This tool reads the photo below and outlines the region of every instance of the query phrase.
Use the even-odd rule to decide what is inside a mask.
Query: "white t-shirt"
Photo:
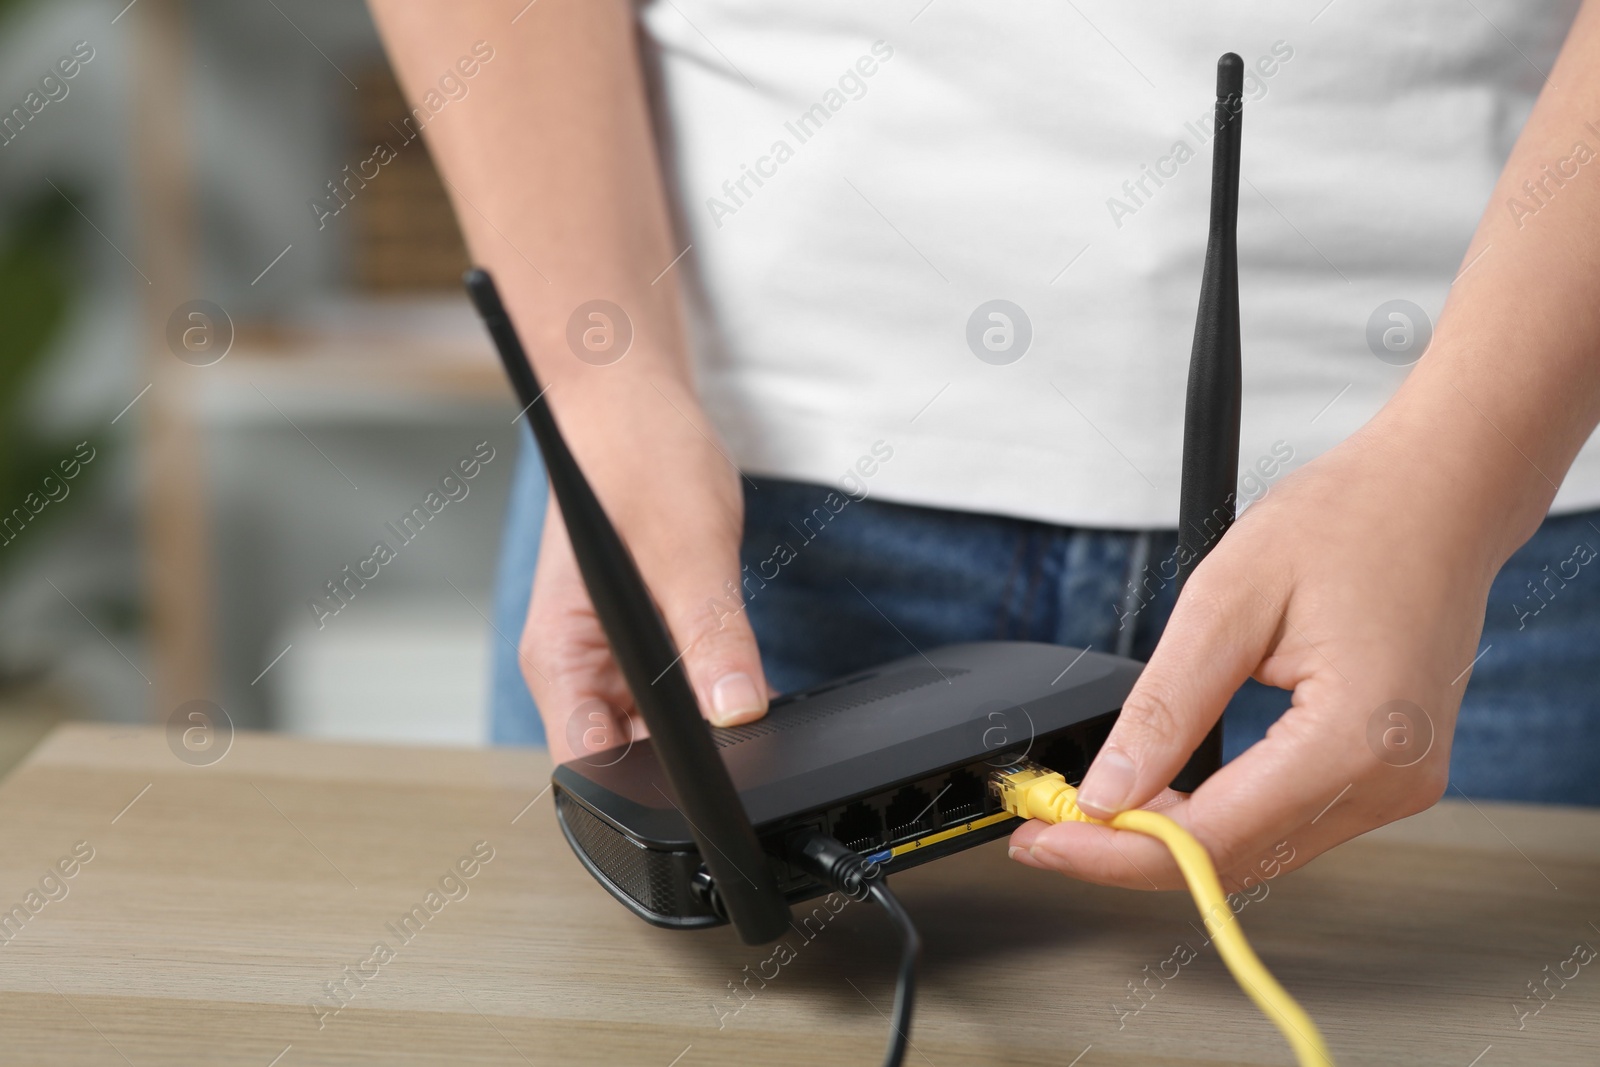
[[[1175,527],[1184,396],[1207,228],[1216,59],[1227,50],[1242,55],[1247,73],[1238,231],[1244,383],[1240,496],[1248,504],[1286,470],[1328,449],[1371,417],[1403,379],[1437,316],[1498,175],[1574,17],[1577,1],[1474,0],[1140,3],[1103,0],[642,0],[641,15],[659,77],[663,147],[689,253],[679,263],[695,306],[698,389],[738,461],[749,471],[814,482],[859,484],[881,499],[1100,527]],[[1590,441],[1556,499],[1565,510],[1600,505],[1600,454]]]

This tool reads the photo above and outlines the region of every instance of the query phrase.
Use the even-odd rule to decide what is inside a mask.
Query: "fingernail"
[[[755,683],[747,673],[735,672],[724,676],[715,683],[712,690],[712,720],[715,725],[722,726],[736,725],[759,717],[766,708]]]
[[[1097,817],[1109,817],[1121,811],[1135,783],[1135,767],[1131,760],[1119,750],[1109,749],[1101,752],[1094,761],[1082,784],[1078,798],[1079,806]]]
[[[1028,850],[1015,846],[1008,847],[1008,858],[1015,860],[1016,856],[1020,853],[1026,852]]]

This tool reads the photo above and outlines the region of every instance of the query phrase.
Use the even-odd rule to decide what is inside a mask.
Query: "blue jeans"
[[[518,420],[520,445],[504,520],[502,542],[493,591],[490,672],[490,736],[495,744],[544,746],[546,742],[543,726],[523,676],[517,647],[526,619],[546,510],[547,484],[542,464],[527,419]]]
[[[853,501],[825,522],[827,487],[757,477],[745,490],[746,528],[743,549],[747,603],[768,679],[785,692],[942,644],[991,639],[1045,641],[1148,659],[1174,604],[1174,586],[1158,579],[1177,542],[1173,531],[1106,531],[864,500]],[[1600,805],[1600,689],[1593,669],[1600,647],[1600,511],[1549,518],[1504,568],[1491,589],[1480,657],[1465,693],[1452,754],[1451,783],[1473,797]],[[1225,759],[1255,743],[1289,704],[1290,694],[1249,681],[1231,701],[1224,718]],[[514,652],[498,642],[494,740],[538,744],[543,736],[516,667]],[[512,610],[498,624],[507,635],[519,634],[531,576],[531,564],[505,597]],[[513,531],[517,554],[527,557],[538,526]],[[1578,545],[1590,546],[1588,564],[1573,563]]]

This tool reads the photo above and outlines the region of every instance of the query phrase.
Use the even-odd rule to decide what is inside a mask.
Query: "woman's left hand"
[[[1084,781],[1079,799],[1083,811],[1102,819],[1135,806],[1161,810],[1189,829],[1211,853],[1225,884],[1231,891],[1305,862],[1345,840],[1433,805],[1447,786],[1452,732],[1481,632],[1489,583],[1503,561],[1504,517],[1493,513],[1492,494],[1465,492],[1422,444],[1371,427],[1289,476],[1246,512],[1197,567],[1182,592],[1163,636]],[[1182,887],[1182,879],[1165,847],[1147,836],[1086,823],[1044,824],[1036,821],[1019,828],[1010,839],[1013,859],[1094,882],[1146,889]],[[1247,677],[1293,692],[1293,704],[1265,737],[1186,796],[1166,788]]]

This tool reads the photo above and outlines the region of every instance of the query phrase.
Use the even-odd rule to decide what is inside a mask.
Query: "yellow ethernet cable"
[[[1314,1022],[1269,972],[1252,950],[1225,896],[1209,853],[1189,832],[1164,814],[1142,810],[1124,811],[1106,822],[1085,814],[1077,807],[1077,790],[1060,774],[1027,760],[990,772],[990,788],[1007,811],[1019,817],[1054,823],[1070,821],[1093,823],[1141,833],[1159,840],[1168,847],[1177,862],[1222,959],[1242,989],[1285,1036],[1301,1067],[1333,1067],[1333,1061]]]

